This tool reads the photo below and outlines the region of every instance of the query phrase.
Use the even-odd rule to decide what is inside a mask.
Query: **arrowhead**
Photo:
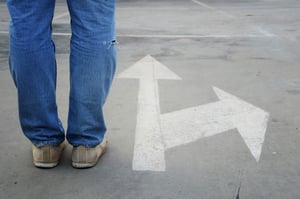
[[[228,114],[232,114],[232,123],[238,130],[252,154],[258,163],[261,154],[268,122],[269,117],[269,113],[230,94],[218,88],[214,87],[214,90],[218,97],[226,107],[230,110]]]
[[[162,79],[181,80],[181,78],[180,77],[165,66],[149,55],[147,55],[132,66],[118,75],[117,78],[141,79],[146,78]]]

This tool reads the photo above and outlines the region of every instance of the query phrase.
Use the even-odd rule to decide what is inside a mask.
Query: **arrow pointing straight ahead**
[[[165,171],[166,164],[165,163],[165,150],[161,134],[160,117],[160,110],[158,86],[158,79],[180,80],[181,78],[171,71],[166,67],[149,55],[148,55],[142,59],[116,77],[120,78],[139,79],[140,85],[139,84],[138,103],[136,128],[133,163],[133,170]]]
[[[269,118],[269,113],[230,94],[216,87],[213,88],[219,99],[219,101],[160,115],[160,110],[158,86],[158,79],[181,80],[181,78],[159,62],[149,55],[148,55],[117,76],[119,78],[139,79],[138,103],[134,153],[132,165],[132,170],[149,171],[165,171],[166,167],[165,158],[165,151],[171,148],[193,142],[199,139],[216,135],[232,129],[237,129],[251,153],[257,162],[259,161]]]

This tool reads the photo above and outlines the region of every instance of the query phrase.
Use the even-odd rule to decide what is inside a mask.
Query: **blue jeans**
[[[11,16],[10,29],[10,43],[9,60],[10,70],[18,93],[19,115],[22,130],[27,138],[36,146],[57,145],[64,141],[65,135],[62,125],[58,116],[56,101],[56,70],[55,47],[52,38],[52,22],[55,4],[55,0],[7,0],[7,6]],[[103,113],[103,106],[105,102],[114,76],[116,65],[115,32],[114,14],[115,10],[115,0],[67,0],[71,21],[72,35],[70,45],[70,87],[69,104],[68,127],[66,135],[68,142],[74,146],[82,145],[88,147],[93,147],[101,142],[106,132],[106,128]]]

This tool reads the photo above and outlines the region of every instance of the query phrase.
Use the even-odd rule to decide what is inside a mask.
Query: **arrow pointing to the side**
[[[140,84],[139,86],[137,118],[134,150],[133,165],[133,170],[165,171],[165,150],[162,139],[160,123],[160,113],[159,96],[157,79],[163,79],[178,80],[182,79],[166,67],[149,55],[148,55],[120,74],[116,77],[120,78],[139,79]]]
[[[264,140],[269,114],[263,110],[215,87],[214,90],[220,101],[161,115],[160,111],[158,85],[157,80],[162,79],[178,80],[182,79],[152,57],[148,55],[136,63],[131,67],[118,75],[118,78],[122,78],[139,79],[138,108],[135,139],[133,163],[133,170],[165,171],[165,150],[181,145],[187,144],[202,138],[212,136],[233,129],[237,128],[242,137],[254,157],[258,162],[260,157]]]
[[[204,105],[168,113],[161,116],[161,127],[166,148],[167,149],[192,142],[202,138],[212,136],[226,131],[232,129],[237,128],[256,161],[259,161],[261,153],[268,121],[269,113],[242,100],[215,87],[214,90],[220,100],[220,101]]]

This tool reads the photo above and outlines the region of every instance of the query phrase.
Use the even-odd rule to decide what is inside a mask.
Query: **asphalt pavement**
[[[9,16],[4,2],[0,0],[0,182],[0,198],[46,199],[50,198],[63,199],[96,198],[115,199],[300,199],[300,116],[299,112],[300,90],[300,2],[296,0],[190,0],[186,1],[174,0],[149,1],[143,0],[119,0],[117,4],[116,14],[118,61],[118,67],[111,91],[105,107],[105,116],[108,129],[109,149],[93,169],[78,170],[71,167],[71,145],[66,148],[59,166],[51,170],[37,169],[32,165],[31,144],[23,135],[19,126],[18,118],[16,89],[10,76],[7,58],[8,54],[8,28]],[[53,38],[56,44],[56,55],[58,66],[57,99],[59,113],[65,128],[67,119],[69,84],[69,67],[68,60],[70,31],[68,10],[65,1],[57,1],[53,25]]]

